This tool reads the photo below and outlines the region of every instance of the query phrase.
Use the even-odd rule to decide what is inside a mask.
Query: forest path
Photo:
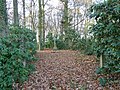
[[[26,89],[23,90],[103,90],[98,84],[98,82],[96,78],[97,77],[95,74],[95,69],[98,65],[94,56],[90,56],[81,54],[77,51],[65,50],[55,51],[51,51],[47,50],[45,51],[41,51],[37,53],[37,57],[41,58],[35,63],[36,67],[36,71],[31,75],[29,76],[29,80],[26,82],[25,87]]]

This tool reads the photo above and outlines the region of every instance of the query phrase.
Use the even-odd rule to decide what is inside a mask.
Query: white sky
[[[54,6],[57,7],[59,3],[59,0],[50,0],[49,3]]]

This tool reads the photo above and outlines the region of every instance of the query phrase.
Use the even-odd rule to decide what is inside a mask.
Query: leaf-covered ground
[[[24,90],[120,90],[120,86],[113,85],[109,85],[109,86],[104,88],[100,86],[98,81],[98,77],[95,73],[96,67],[99,65],[94,56],[89,56],[78,53],[80,52],[67,50],[57,51],[50,51],[46,50],[48,51],[41,51],[37,53],[37,57],[41,58],[35,63],[36,67],[36,71],[31,75],[29,76],[29,80],[25,83],[24,88]]]

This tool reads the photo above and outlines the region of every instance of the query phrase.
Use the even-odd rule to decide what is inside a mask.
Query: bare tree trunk
[[[40,51],[41,49],[41,38],[42,32],[41,34],[42,30],[42,5],[41,0],[38,0],[39,6],[39,18],[38,31],[38,45]]]
[[[8,28],[7,27],[8,23],[7,14],[6,4],[6,0],[0,0],[0,37],[6,36],[8,32]]]
[[[79,31],[79,23],[78,25],[79,21],[79,11],[77,11],[77,31]]]
[[[30,13],[29,11],[30,15],[30,27],[33,31],[32,26],[33,21],[32,23],[32,16],[33,18],[32,13],[33,9],[32,8],[32,2],[34,1],[31,0],[30,5]]]
[[[100,57],[100,67],[102,68],[104,64],[105,59],[105,55],[103,54],[101,54]]]
[[[64,11],[65,17],[64,18],[65,20],[64,29],[67,30],[69,25],[68,24],[68,0],[65,0]]]
[[[45,20],[45,10],[44,12],[45,5],[44,0],[42,0],[42,5],[43,9],[42,16],[43,23],[42,21],[43,27],[42,25],[43,29],[43,36],[42,34],[43,38],[42,36],[43,40],[42,43],[43,41],[43,50],[45,46],[45,26],[44,28]]]
[[[6,0],[3,0],[4,4],[4,10],[3,8],[4,14],[5,24],[8,25],[8,21],[7,12]]]
[[[56,50],[57,50],[56,38],[57,34],[56,36],[57,32],[57,23],[55,15],[54,16],[54,21],[53,19],[54,25],[54,30],[53,28],[54,32],[53,30],[54,36],[54,45],[53,49]],[[57,20],[58,20],[58,19],[57,18]]]
[[[74,11],[75,9],[74,14],[74,31],[75,29],[76,23],[75,25],[76,21],[75,23],[76,19],[75,21],[76,12],[75,8],[76,10],[75,5],[75,0],[74,3]]]
[[[57,50],[56,40],[56,36],[54,34],[54,45],[53,50]]]
[[[13,0],[13,4],[14,12],[14,25],[19,26],[19,21],[18,8],[18,1],[17,0]]]
[[[23,25],[25,28],[26,24],[25,15],[25,0],[22,0],[23,4]]]

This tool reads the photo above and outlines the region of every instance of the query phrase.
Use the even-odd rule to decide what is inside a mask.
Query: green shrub
[[[12,90],[13,86],[13,83],[17,83],[22,84],[26,79],[27,81],[28,76],[31,72],[32,69],[33,71],[33,69],[30,62],[36,60],[34,56],[34,55],[36,51],[36,46],[35,33],[28,29],[25,29],[17,27],[13,27],[11,28],[10,29],[10,34],[8,36],[1,38],[0,39],[0,90]],[[26,62],[26,64],[25,66],[23,62]]]
[[[62,50],[67,49],[66,46],[65,42],[60,39],[58,39],[56,40],[57,48],[58,50]]]
[[[86,44],[86,48],[84,45],[85,50],[84,48],[84,53],[88,55],[94,55],[95,53],[94,49],[95,50],[96,49],[95,46],[94,38],[88,38]]]
[[[45,44],[46,48],[53,48],[54,44],[54,38],[52,33],[50,31],[46,37],[46,40]]]
[[[61,36],[63,35],[60,35],[56,36],[55,40],[56,38],[56,45],[58,50],[69,50],[67,49],[76,50],[83,50],[85,54],[92,55],[90,54],[94,54],[94,49],[93,51],[94,47],[94,39],[92,37],[90,38],[85,39],[80,37],[79,32],[78,34],[75,30],[71,29],[67,31],[65,35]],[[53,48],[54,46],[54,37],[52,33],[50,31],[46,37],[46,48]]]
[[[95,18],[96,22],[96,23],[97,24],[93,25],[92,30],[95,40],[96,51],[96,55],[99,57],[101,55],[105,56],[104,57],[104,64],[103,64],[104,66],[100,69],[99,69],[101,74],[113,74],[115,73],[120,74],[120,7],[119,0],[107,0],[102,3],[96,4],[95,3],[92,7],[91,5],[90,12],[90,17],[91,17]]]

